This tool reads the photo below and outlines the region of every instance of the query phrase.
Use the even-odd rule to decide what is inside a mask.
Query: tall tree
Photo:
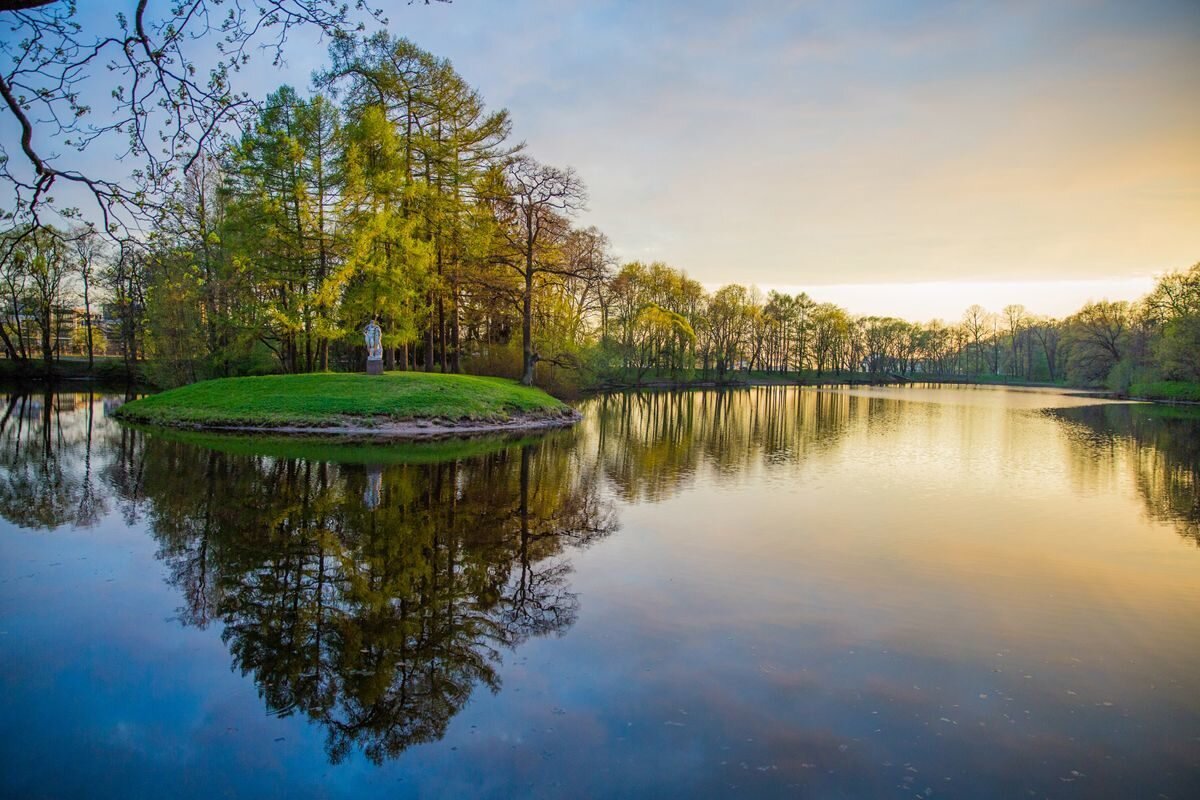
[[[254,130],[244,135],[230,161],[229,193],[237,199],[226,235],[238,257],[253,276],[262,313],[258,335],[275,352],[283,368],[291,373],[327,367],[329,340],[338,334],[331,296],[321,290],[335,266],[338,245],[335,234],[335,208],[340,199],[340,122],[336,109],[321,94],[304,100],[289,86],[272,93]]]
[[[503,170],[493,176],[488,187],[488,198],[497,222],[496,229],[498,236],[496,261],[518,275],[522,326],[522,384],[533,385],[534,367],[541,356],[535,351],[532,326],[535,291],[538,281],[546,276],[572,274],[572,267],[562,259],[561,248],[570,232],[569,217],[582,208],[586,200],[586,192],[582,182],[571,168],[564,169],[542,164],[527,156],[513,157]]]
[[[405,212],[408,204],[428,196],[422,188],[406,184],[403,172],[403,142],[381,106],[368,106],[347,127],[344,192],[341,219],[348,232],[348,253],[340,270],[331,276],[321,291],[331,297],[343,293],[342,316],[344,334],[356,334],[369,319],[377,319],[384,333],[383,343],[389,367],[393,365],[395,348],[409,346],[429,324],[428,292],[431,249],[418,230],[420,219]]]
[[[1076,380],[1085,383],[1093,383],[1103,381],[1124,356],[1128,333],[1133,322],[1133,309],[1130,303],[1123,301],[1101,301],[1088,303],[1066,321],[1069,346],[1068,367]]]
[[[57,336],[60,326],[60,318],[71,311],[64,307],[69,287],[69,280],[72,273],[67,241],[59,231],[49,228],[40,228],[31,234],[22,249],[18,251],[17,258],[24,261],[24,271],[28,278],[27,293],[25,301],[40,335],[40,346],[44,369],[49,374],[57,348]]]
[[[71,243],[75,258],[75,270],[80,279],[84,309],[85,339],[89,368],[94,367],[95,334],[92,308],[92,300],[96,276],[102,261],[107,256],[107,247],[98,232],[93,227],[82,227],[72,232]]]
[[[964,312],[963,323],[973,346],[972,352],[973,360],[973,374],[978,375],[982,372],[983,340],[989,325],[989,314],[981,305],[973,304]]]

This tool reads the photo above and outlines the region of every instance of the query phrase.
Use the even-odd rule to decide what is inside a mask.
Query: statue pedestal
[[[368,359],[366,363],[366,373],[369,375],[383,375],[383,363],[382,359]]]

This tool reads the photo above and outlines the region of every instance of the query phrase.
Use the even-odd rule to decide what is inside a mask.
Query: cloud
[[[1197,257],[1200,216],[1200,97],[1189,76],[1200,70],[1197,13],[1183,5],[1152,4],[1139,11],[1112,4],[1037,5],[873,4],[834,7],[812,4],[614,4],[591,6],[529,3],[510,7],[495,39],[521,38],[520,59],[458,54],[451,36],[443,49],[469,78],[486,73],[486,96],[512,108],[518,131],[545,160],[574,163],[591,185],[589,222],[606,229],[625,254],[654,252],[707,281],[809,282],[902,280],[1120,277],[1185,266]],[[529,36],[521,36],[521,20],[539,21]],[[476,58],[494,62],[474,73]]]
[[[929,281],[1133,278],[1189,265],[1200,257],[1200,48],[1200,7],[1191,2],[962,3],[666,2],[531,0],[456,0],[454,4],[392,10],[389,29],[448,59],[494,105],[512,110],[515,135],[542,161],[574,165],[589,185],[591,202],[582,222],[603,228],[627,258],[653,253],[709,283],[737,281],[784,285]],[[240,78],[258,95],[285,81],[303,87],[321,59],[325,44],[303,36],[293,41],[287,70],[252,70]]]

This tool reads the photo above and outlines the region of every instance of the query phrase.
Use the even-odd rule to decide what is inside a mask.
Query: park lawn
[[[411,420],[476,421],[507,421],[515,415],[561,415],[568,410],[564,404],[539,389],[523,386],[509,379],[474,376],[390,371],[380,376],[345,373],[321,373],[232,378],[203,381],[129,402],[115,412],[119,419],[153,424],[250,426],[255,427],[345,425],[370,425],[377,422]]]
[[[1188,402],[1200,402],[1200,382],[1174,381],[1159,381],[1146,383],[1138,383],[1131,385],[1127,394],[1131,397],[1165,401]]]

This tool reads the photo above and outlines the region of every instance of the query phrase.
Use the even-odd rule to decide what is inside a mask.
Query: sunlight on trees
[[[142,189],[89,183],[103,212],[99,226],[81,224],[63,208],[55,225],[42,218],[53,206],[47,193],[56,182],[87,177],[42,161],[34,141],[26,154],[32,173],[10,163],[4,176],[14,191],[0,250],[0,340],[4,355],[22,369],[50,370],[62,357],[116,357],[163,387],[216,376],[361,368],[361,328],[373,318],[382,326],[386,368],[498,374],[567,391],[585,386],[754,376],[1062,382],[1126,391],[1157,381],[1200,382],[1200,266],[1166,275],[1141,303],[1093,301],[1065,320],[1037,319],[1016,303],[997,312],[974,304],[957,321],[917,323],[892,317],[860,316],[809,297],[732,284],[709,291],[681,270],[660,262],[618,264],[606,235],[572,222],[587,202],[583,179],[569,167],[543,164],[512,139],[509,114],[491,109],[450,63],[399,37],[356,32],[347,9],[314,0],[262,1],[246,6],[247,17],[210,31],[231,51],[204,92],[172,71],[192,63],[188,44],[161,21],[149,26],[143,7],[129,20],[135,44],[166,37],[162,56],[130,56],[159,83],[134,97],[113,95],[130,117],[126,128],[87,128],[88,121],[60,122],[60,134],[94,139],[122,130],[133,137],[132,153],[149,160]],[[259,104],[232,93],[227,80],[259,33],[253,19],[278,25],[269,43],[276,58],[292,25],[315,25],[331,35],[329,60],[308,92],[282,85]],[[9,66],[5,87],[29,90],[68,68],[64,59],[92,52],[65,8],[14,12],[20,28],[74,42],[66,55],[39,49]],[[77,108],[67,91],[9,103],[19,122],[33,108]],[[148,153],[144,137],[166,123],[166,154]],[[145,228],[114,230],[114,213],[132,208]],[[161,112],[171,107],[190,117],[167,123],[149,113],[148,102]],[[242,133],[228,136],[217,122],[236,112]]]

